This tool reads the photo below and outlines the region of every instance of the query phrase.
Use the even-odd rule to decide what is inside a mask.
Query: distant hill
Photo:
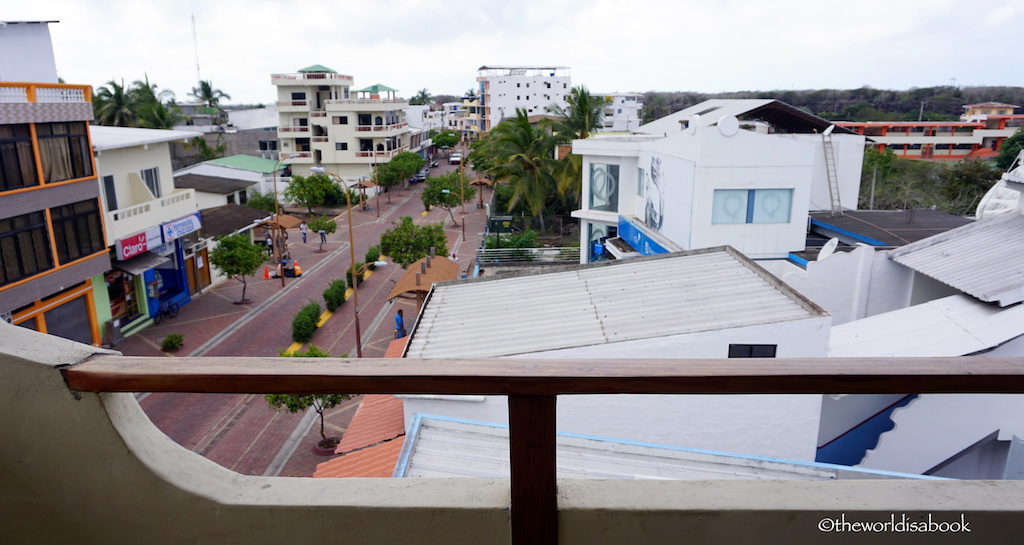
[[[645,121],[656,119],[711,98],[736,99],[777,99],[832,121],[915,121],[919,119],[934,121],[958,120],[964,105],[985,102],[1000,102],[1024,106],[1024,87],[1011,87],[993,86],[971,87],[938,86],[901,91],[876,89],[869,87],[847,90],[822,89],[810,90],[745,91],[713,94],[690,92],[645,92],[644,111]]]

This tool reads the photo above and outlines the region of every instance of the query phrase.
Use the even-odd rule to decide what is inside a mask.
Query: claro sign
[[[115,248],[118,260],[126,260],[130,258],[146,252],[162,244],[160,227],[153,227],[143,232],[116,241]]]

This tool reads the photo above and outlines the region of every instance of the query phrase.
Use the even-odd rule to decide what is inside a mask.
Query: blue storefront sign
[[[650,255],[666,253],[670,251],[654,240],[644,231],[642,227],[623,216],[619,216],[618,230],[618,234],[621,239],[625,241],[635,250],[642,255]]]

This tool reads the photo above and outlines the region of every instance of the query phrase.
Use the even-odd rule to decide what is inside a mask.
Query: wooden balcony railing
[[[556,545],[558,533],[555,448],[556,395],[592,394],[749,394],[1024,393],[1024,359],[1001,357],[923,358],[704,359],[558,360],[491,359],[358,359],[312,358],[194,358],[130,357],[100,355],[62,370],[71,390],[94,392],[303,393],[356,393],[508,395],[511,471],[511,543]]]

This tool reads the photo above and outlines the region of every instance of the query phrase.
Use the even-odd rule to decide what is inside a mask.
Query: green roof
[[[334,70],[318,64],[307,67],[298,70],[299,73],[338,73]]]
[[[355,91],[356,92],[364,92],[374,94],[378,94],[381,92],[397,92],[398,90],[389,87],[381,84],[375,84],[369,87]]]
[[[245,170],[268,174],[285,167],[282,165],[275,169],[278,164],[276,160],[267,159],[246,155],[235,155],[227,157],[210,160],[204,163],[219,165]]]

